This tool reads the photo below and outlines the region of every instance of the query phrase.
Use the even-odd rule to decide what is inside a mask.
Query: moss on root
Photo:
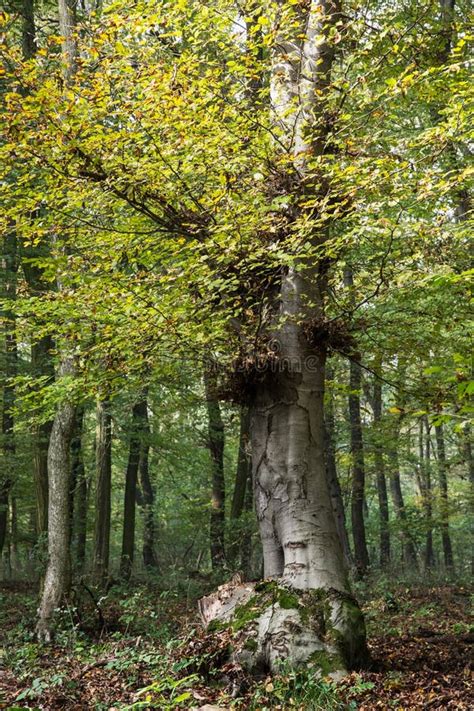
[[[313,640],[312,651],[304,661],[300,659],[297,664],[309,664],[318,669],[323,676],[348,669],[364,666],[369,658],[365,641],[365,627],[363,617],[357,602],[348,594],[335,590],[318,589],[302,591],[283,586],[276,581],[265,581],[256,585],[254,593],[249,600],[235,609],[231,620],[227,622],[219,621],[210,622],[209,630],[229,628],[236,634],[237,647],[244,651],[251,666],[257,665],[262,658],[263,650],[267,642],[262,643],[258,636],[259,622],[265,618],[268,625],[268,608],[289,611],[288,618],[283,624],[287,634],[287,643],[301,649],[300,635],[309,635]],[[316,645],[322,647],[314,651]]]
[[[322,677],[325,677],[345,669],[346,668],[346,664],[343,658],[340,654],[327,652],[329,651],[321,650],[312,653],[309,657],[308,662],[308,667],[314,667],[320,672]]]

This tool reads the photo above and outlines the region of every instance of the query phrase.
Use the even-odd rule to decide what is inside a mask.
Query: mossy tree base
[[[296,668],[311,665],[317,674],[338,679],[351,669],[364,667],[368,660],[364,620],[357,602],[348,594],[332,589],[298,590],[287,587],[276,581],[265,581],[261,583],[244,584],[232,582],[220,587],[216,593],[200,601],[201,614],[209,629],[231,628],[234,633],[233,660],[252,673],[276,673],[284,663]]]

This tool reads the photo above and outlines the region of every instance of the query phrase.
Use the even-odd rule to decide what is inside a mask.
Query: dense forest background
[[[291,371],[294,355],[287,329],[295,313],[275,315],[291,273],[317,285],[299,300],[304,318],[294,320],[312,350],[298,351],[296,368],[322,377],[324,482],[346,568],[365,613],[372,653],[387,660],[391,645],[370,641],[379,626],[394,629],[413,613],[416,628],[441,635],[452,652],[452,691],[424,689],[457,708],[468,708],[464,643],[469,632],[464,602],[474,568],[474,469],[472,445],[471,230],[472,218],[472,78],[470,74],[470,8],[468,2],[298,2],[107,2],[10,0],[0,13],[1,327],[0,545],[7,702],[46,703],[42,708],[112,708],[121,698],[135,708],[181,708],[218,699],[197,658],[209,645],[216,675],[225,642],[204,637],[159,668],[165,686],[152,685],[147,706],[109,680],[112,695],[98,705],[75,687],[58,700],[50,674],[38,675],[39,664],[48,665],[35,638],[74,649],[84,668],[121,674],[115,634],[155,647],[188,632],[197,599],[231,578],[238,583],[271,577],[257,488],[255,402],[277,391],[275,374]],[[249,708],[389,708],[390,694],[399,694],[403,708],[425,708],[427,695],[403,701],[407,686],[384,687],[387,672],[375,667],[338,691],[328,683],[287,675],[259,686],[241,680],[231,695],[228,677],[220,688]],[[153,676],[157,659],[138,659],[126,648],[138,670],[133,692]],[[299,448],[290,421],[278,431],[279,445]],[[447,653],[432,667],[427,650],[423,668],[450,673]],[[271,471],[277,472],[281,455],[264,451]],[[17,689],[13,678],[30,654],[27,672]],[[305,64],[305,45],[323,48]],[[422,581],[427,586],[424,594],[408,592]],[[97,634],[106,647],[89,651]],[[416,687],[421,664],[410,669]],[[10,627],[9,616],[21,618],[20,627]]]

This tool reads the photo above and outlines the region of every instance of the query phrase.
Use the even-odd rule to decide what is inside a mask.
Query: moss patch
[[[330,653],[323,650],[319,650],[312,653],[308,660],[308,664],[314,667],[321,672],[322,676],[324,677],[334,672],[344,670],[346,665],[342,656],[338,654]]]

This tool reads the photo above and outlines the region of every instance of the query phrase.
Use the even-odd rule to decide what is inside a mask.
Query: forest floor
[[[66,610],[55,646],[43,648],[34,641],[35,594],[27,584],[0,584],[0,709],[92,710],[157,709],[247,709],[256,710],[278,709],[370,711],[374,709],[474,709],[472,658],[473,630],[471,612],[473,590],[466,586],[453,584],[414,586],[395,584],[380,578],[369,585],[361,586],[358,591],[366,616],[373,666],[371,670],[352,674],[340,684],[315,679],[309,672],[298,674],[283,670],[280,676],[253,681],[224,657],[230,639],[228,633],[207,634],[200,628],[195,611],[195,601],[145,585],[129,590],[114,588],[96,605],[87,591],[88,605],[81,602],[81,617],[73,607]]]

